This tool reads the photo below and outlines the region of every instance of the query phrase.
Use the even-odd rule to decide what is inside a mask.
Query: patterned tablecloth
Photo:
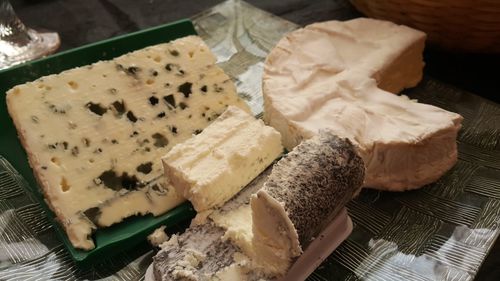
[[[364,190],[359,197],[348,205],[349,212],[354,222],[354,230],[348,239],[310,276],[310,280],[472,280],[500,232],[500,106],[496,104],[426,76],[418,86],[404,93],[412,98],[456,112],[464,116],[464,125],[458,137],[459,160],[455,167],[437,182],[420,190],[401,193],[393,193]],[[57,238],[45,215],[27,190],[25,181],[4,159],[0,157],[0,280],[142,280],[146,269],[150,262],[154,251],[143,247],[124,253],[86,269],[79,268],[74,264]],[[218,57],[218,62],[235,81],[239,93],[251,106],[256,116],[262,113],[261,75],[264,57],[284,33],[297,29],[297,25],[236,0],[231,0],[209,9],[193,18],[197,31],[206,41]]]

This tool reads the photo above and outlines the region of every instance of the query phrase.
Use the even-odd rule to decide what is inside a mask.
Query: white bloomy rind
[[[410,28],[379,20],[361,18],[344,22],[332,21],[314,24],[290,33],[282,39],[267,57],[263,73],[264,120],[282,134],[284,147],[290,150],[304,139],[310,138],[322,129],[329,129],[341,137],[347,137],[356,146],[366,165],[367,171],[364,186],[387,190],[403,190],[417,188],[435,181],[454,165],[457,159],[456,137],[463,118],[459,115],[430,105],[418,103],[407,98],[391,94],[416,85],[422,76],[422,54],[426,34]]]

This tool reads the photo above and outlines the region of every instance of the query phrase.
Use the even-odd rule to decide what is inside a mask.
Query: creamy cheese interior
[[[293,223],[288,216],[287,212],[277,200],[264,191],[259,191],[251,202],[253,221],[252,229],[253,233],[252,237],[255,263],[260,270],[268,275],[275,276],[273,275],[281,276],[285,274],[290,266],[294,258],[298,257],[302,252],[302,248],[300,244],[297,232]]]
[[[181,194],[190,201],[198,212],[206,210],[221,205],[231,198],[275,160],[283,151],[280,134],[273,128],[265,125],[262,121],[255,118],[237,107],[229,107],[220,117],[200,134],[176,146],[162,158],[167,178],[177,190]]]

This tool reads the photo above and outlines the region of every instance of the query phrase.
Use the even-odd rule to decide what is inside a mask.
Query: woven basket
[[[443,49],[464,52],[500,53],[500,0],[349,0],[361,12],[370,17],[387,20],[413,27],[427,33],[429,43]]]

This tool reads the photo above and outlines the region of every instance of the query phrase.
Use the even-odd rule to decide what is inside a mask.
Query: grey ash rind
[[[229,265],[234,263],[233,254],[239,250],[230,241],[224,241],[220,238],[224,235],[225,230],[210,223],[187,228],[186,232],[178,236],[176,240],[170,239],[167,243],[161,246],[162,250],[153,258],[153,272],[155,280],[161,281],[174,280],[210,280],[216,272]]]
[[[340,138],[329,131],[321,131],[319,134],[308,140],[302,142],[276,164],[263,189],[268,194],[282,204],[297,231],[303,250],[339,212],[355,194],[357,194],[363,183],[365,172],[364,163],[349,140]]]

